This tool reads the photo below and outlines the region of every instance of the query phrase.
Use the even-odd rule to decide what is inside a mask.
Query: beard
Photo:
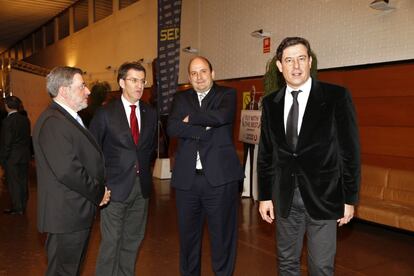
[[[70,101],[71,105],[75,112],[79,112],[80,110],[84,109],[88,106],[87,101],[84,97],[79,95],[69,94],[69,98],[68,100]]]

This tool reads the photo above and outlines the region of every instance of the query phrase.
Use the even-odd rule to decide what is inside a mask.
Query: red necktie
[[[138,123],[135,110],[136,110],[136,105],[130,105],[131,109],[130,118],[130,126],[132,135],[134,142],[137,146],[138,143],[139,137],[139,130]]]

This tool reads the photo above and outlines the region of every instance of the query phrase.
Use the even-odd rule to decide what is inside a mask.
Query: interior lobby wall
[[[191,46],[199,50],[198,54],[206,56],[211,60],[216,72],[216,79],[225,79],[240,78],[264,75],[266,64],[273,56],[280,41],[287,36],[302,36],[308,38],[318,58],[318,68],[322,69],[409,59],[414,58],[414,16],[414,0],[390,0],[390,5],[396,8],[391,11],[378,11],[369,7],[370,0],[335,1],[331,0],[246,0],[242,1],[234,0],[182,0],[181,39],[181,48]],[[114,89],[118,89],[115,80],[115,69],[125,60],[137,60],[143,58],[151,81],[151,61],[157,56],[157,0],[141,0],[47,47],[41,51],[26,59],[28,62],[48,68],[64,64],[78,66],[87,72],[86,81],[104,80],[109,81]],[[271,42],[270,53],[263,53],[262,39],[252,37],[250,33],[258,28],[270,32]],[[181,52],[179,83],[187,83],[187,64],[193,54]]]
[[[113,90],[119,89],[116,80],[116,70],[124,61],[134,61],[144,58],[143,63],[147,70],[148,80],[150,81],[149,86],[152,86],[152,76],[151,63],[157,54],[157,1],[151,0],[141,0],[121,10],[115,12],[111,15],[79,31],[74,33],[63,39],[45,48],[41,51],[26,59],[27,62],[48,68],[52,68],[58,65],[67,65],[79,67],[86,72],[85,77],[86,82],[103,81],[109,81]]]
[[[228,79],[264,75],[267,61],[272,58],[280,41],[287,36],[302,36],[308,39],[318,58],[318,68],[322,69],[409,59],[414,58],[414,1],[408,0],[389,0],[390,5],[396,9],[389,11],[379,11],[368,7],[372,0],[349,0],[345,1],[323,0],[246,0],[242,1],[234,0],[211,0],[207,1],[199,1],[200,21],[199,37],[193,36],[194,41],[199,43],[199,54],[209,57],[216,70],[216,79]],[[271,52],[263,54],[262,45],[262,39],[251,37],[250,32],[261,29],[271,33]],[[187,81],[186,72],[182,69],[179,80],[182,83]],[[188,17],[182,17],[182,25],[192,24]],[[185,4],[192,0],[183,0]]]
[[[25,109],[31,122],[31,129],[33,130],[34,125],[42,111],[50,104],[51,100],[49,95],[46,90],[46,81],[45,77],[22,71],[14,69],[10,71],[10,84],[13,95],[19,97],[22,101]]]

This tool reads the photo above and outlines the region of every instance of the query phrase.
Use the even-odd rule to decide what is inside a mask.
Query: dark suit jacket
[[[21,164],[28,163],[31,157],[31,146],[30,127],[30,123],[29,119],[25,116],[17,112],[15,112],[6,117],[3,121],[1,130],[0,139],[0,161],[3,166],[7,164]]]
[[[284,217],[288,216],[292,200],[295,185],[294,180],[297,176],[297,182],[306,208],[311,217],[315,219],[338,219],[344,216],[344,203],[353,205],[357,204],[360,178],[360,154],[358,132],[355,113],[350,94],[342,87],[313,80],[312,86],[303,119],[298,141],[296,153],[292,151],[286,141],[284,125],[284,107],[285,87],[276,93],[272,93],[263,99],[263,104],[261,134],[258,157],[258,168],[259,200],[267,200],[274,199],[276,207],[276,213]]]
[[[171,112],[169,116],[167,129],[168,133],[171,137],[178,137],[178,146],[176,154],[171,183],[173,187],[186,190],[191,188],[195,175],[197,150],[199,151],[204,173],[210,184],[214,186],[217,186],[241,180],[244,176],[233,142],[233,125],[236,109],[236,91],[231,88],[219,86],[214,84],[207,96],[203,100],[201,108],[198,99],[197,92],[192,89],[176,93],[173,103]],[[181,122],[189,114],[189,123]],[[206,131],[206,127],[212,128]]]
[[[151,191],[152,175],[150,166],[155,147],[157,124],[157,115],[155,110],[140,100],[139,105],[141,121],[140,135],[138,145],[135,145],[121,99],[118,99],[97,110],[90,124],[90,131],[95,137],[104,153],[105,159],[105,164],[107,175],[106,180],[106,184],[111,191],[111,200],[121,202],[126,200],[135,182],[137,162],[139,167],[139,177],[141,185],[141,190],[144,198],[148,198]]]
[[[91,227],[97,206],[101,201],[105,192],[104,181],[104,164],[103,155],[92,135],[84,128],[64,109],[56,103],[52,103],[41,115],[36,123],[33,136],[37,175],[38,195],[38,228],[40,232],[61,233],[73,232],[87,229]]]

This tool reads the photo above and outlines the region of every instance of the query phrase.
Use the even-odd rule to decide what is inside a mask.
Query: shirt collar
[[[130,108],[131,105],[136,105],[139,110],[139,99],[138,101],[134,103],[130,103],[122,94],[121,96],[121,100],[125,108],[125,109]]]
[[[211,91],[212,87],[211,88],[204,92],[200,93],[194,90],[196,93],[196,95],[203,94],[205,98],[206,95],[207,97],[207,94]]]
[[[53,101],[56,103],[66,110],[72,117],[76,119],[78,115],[79,114],[70,108],[70,107],[63,103],[56,100]]]
[[[295,90],[300,90],[305,93],[309,93],[311,89],[312,83],[312,79],[310,76],[307,81],[301,86],[298,89],[294,89],[288,85],[287,84],[286,90],[286,94],[290,93]]]

